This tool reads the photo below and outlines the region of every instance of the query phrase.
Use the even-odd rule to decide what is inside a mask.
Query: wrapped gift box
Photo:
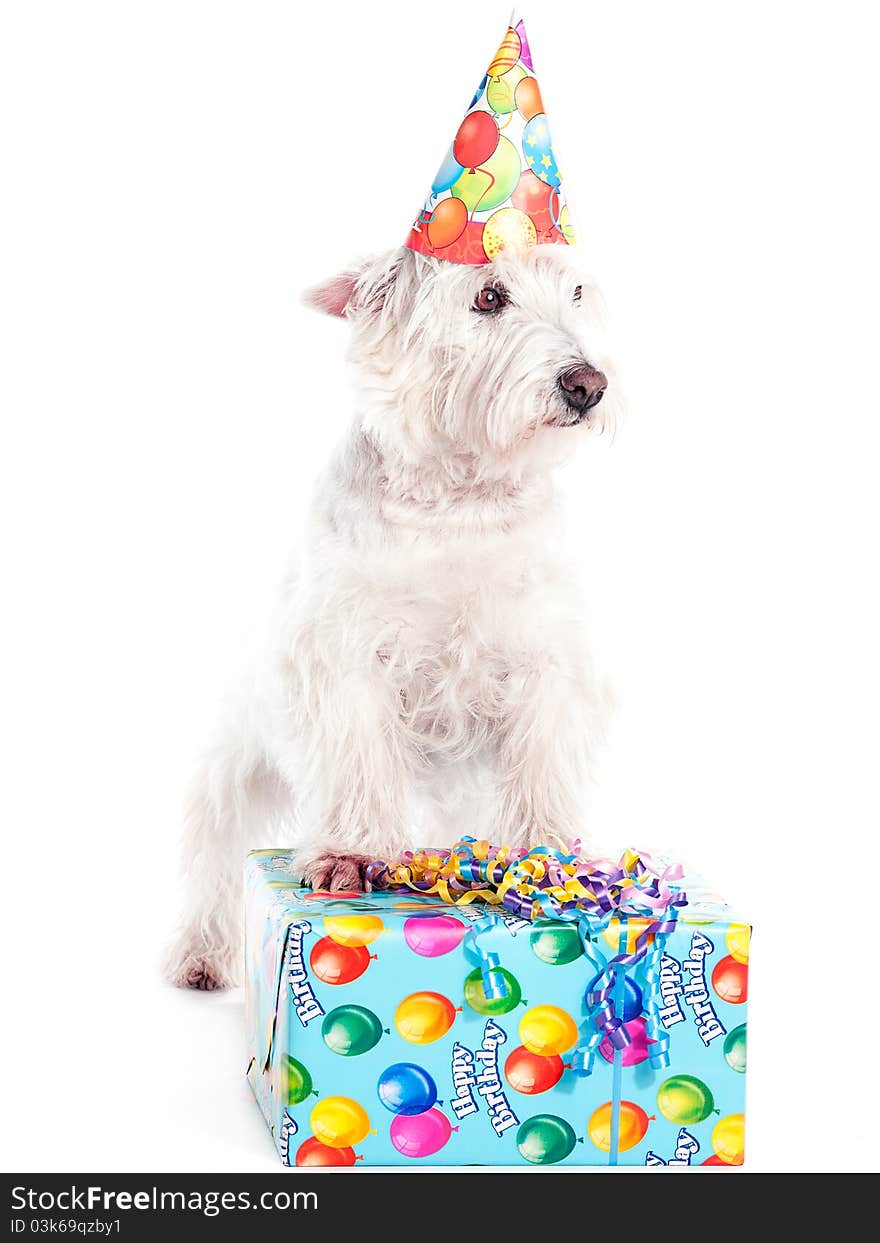
[[[401,889],[363,894],[318,894],[295,883],[288,853],[258,850],[247,859],[246,977],[249,1056],[248,1077],[283,1162],[289,1166],[552,1165],[734,1166],[743,1163],[748,927],[698,881],[685,877],[679,884],[689,897],[657,953],[615,978],[617,1008],[627,1041],[596,1040],[589,989],[599,961],[633,949],[645,920],[615,918],[584,951],[577,924],[542,918],[532,922],[497,907],[489,919],[483,905],[457,906]]]

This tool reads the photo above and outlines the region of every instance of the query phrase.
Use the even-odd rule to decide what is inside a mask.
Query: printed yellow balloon
[[[750,926],[743,924],[731,924],[726,937],[726,946],[731,956],[738,962],[742,964],[747,964],[749,960]]]
[[[449,999],[438,993],[423,991],[409,995],[397,1007],[394,1020],[397,1031],[407,1041],[418,1044],[430,1043],[442,1037],[452,1026],[455,1020],[456,1010]]]
[[[626,953],[634,953],[636,946],[636,942],[639,936],[652,922],[650,918],[632,917],[627,920],[627,930]],[[611,920],[609,924],[603,931],[603,937],[615,952],[618,952],[620,944],[620,920],[615,918]],[[649,945],[654,938],[650,938]]]
[[[506,207],[495,212],[485,224],[483,234],[483,247],[488,259],[492,260],[504,249],[526,250],[537,243],[537,232],[534,224],[526,213],[513,207]]]
[[[744,1160],[745,1134],[745,1118],[743,1114],[732,1114],[720,1119],[713,1129],[712,1136],[712,1144],[714,1151],[720,1160],[730,1165],[741,1165]]]
[[[618,1141],[618,1151],[626,1151],[640,1142],[646,1133],[651,1119],[642,1108],[633,1102],[622,1100],[620,1106],[620,1121]],[[596,1147],[605,1152],[611,1152],[611,1133],[612,1105],[610,1101],[597,1108],[590,1118],[587,1129],[590,1140]]]
[[[507,115],[515,109],[515,94],[516,88],[520,81],[526,77],[526,70],[518,64],[499,78],[491,79],[487,87],[487,100],[491,109],[498,115]]]
[[[527,1010],[520,1021],[519,1034],[522,1045],[532,1053],[541,1056],[548,1056],[562,1054],[574,1045],[578,1038],[578,1029],[571,1015],[556,1006],[548,1005],[540,1005]]]
[[[315,1106],[310,1116],[310,1124],[314,1137],[322,1143],[333,1148],[349,1147],[362,1141],[370,1129],[369,1118],[362,1106],[352,1099],[344,1096],[332,1096],[320,1100]]]
[[[502,75],[516,64],[520,57],[521,45],[520,37],[513,28],[509,28],[494,58],[487,69],[488,78],[496,78]]]
[[[375,941],[385,928],[380,917],[369,915],[346,915],[344,916],[325,916],[323,921],[326,932],[333,941],[345,946],[363,946]]]
[[[570,215],[567,204],[562,207],[559,218],[559,229],[568,244],[574,244],[576,239],[575,233],[570,220]]]

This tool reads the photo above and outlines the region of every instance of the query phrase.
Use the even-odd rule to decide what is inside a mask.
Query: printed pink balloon
[[[453,1129],[449,1121],[441,1111],[434,1107],[423,1113],[411,1116],[397,1115],[393,1120],[390,1127],[390,1138],[397,1151],[406,1157],[419,1158],[430,1156],[445,1146],[449,1139]]]
[[[624,1024],[624,1028],[631,1038],[631,1042],[622,1052],[621,1064],[626,1067],[638,1065],[649,1058],[649,1043],[652,1043],[647,1036],[647,1028],[645,1020],[639,1017]],[[613,1063],[614,1055],[614,1047],[607,1036],[599,1045],[599,1053],[608,1063]]]
[[[467,932],[467,927],[453,916],[445,915],[408,918],[404,924],[404,938],[409,948],[421,956],[434,957],[446,954],[458,947]]]

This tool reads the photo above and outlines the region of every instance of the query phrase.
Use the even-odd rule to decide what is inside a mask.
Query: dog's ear
[[[335,317],[344,317],[355,310],[377,311],[382,309],[396,281],[408,251],[401,247],[394,251],[346,270],[303,293],[302,301],[308,306]]]
[[[359,276],[357,269],[343,272],[303,292],[302,300],[305,305],[329,315],[343,318],[347,309],[352,303]]]

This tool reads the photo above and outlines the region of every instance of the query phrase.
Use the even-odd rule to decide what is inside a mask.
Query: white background
[[[498,5],[448,0],[443,5],[83,1],[4,4],[0,24],[2,504],[3,916],[2,1163],[7,1170],[281,1170],[243,1078],[242,997],[174,993],[158,980],[157,957],[174,913],[176,847],[182,792],[245,631],[264,614],[297,533],[313,477],[346,425],[348,401],[338,378],[346,328],[299,309],[297,291],[357,255],[401,240],[508,16]],[[750,1005],[749,1165],[752,1170],[867,1170],[876,1167],[878,624],[878,254],[876,14],[861,2],[534,2],[527,25],[581,243],[605,291],[631,410],[614,443],[597,440],[566,474],[571,529],[578,535],[605,658],[616,676],[621,708],[593,813],[592,835],[607,845],[658,844],[697,862],[755,924]]]

